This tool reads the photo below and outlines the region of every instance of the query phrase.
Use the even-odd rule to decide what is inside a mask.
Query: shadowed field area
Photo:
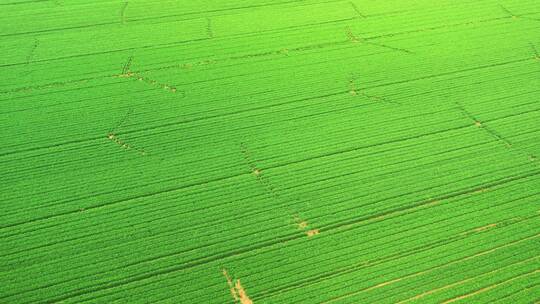
[[[536,0],[433,1],[317,0],[133,0],[123,1],[101,0],[5,0],[0,3],[0,303],[399,303],[534,303],[540,301],[540,3]]]

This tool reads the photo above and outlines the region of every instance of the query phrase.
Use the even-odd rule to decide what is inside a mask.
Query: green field
[[[0,303],[287,303],[540,303],[540,2],[536,0],[348,0],[95,0],[1,0],[0,9]]]

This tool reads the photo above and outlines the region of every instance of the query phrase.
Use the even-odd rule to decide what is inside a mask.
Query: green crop
[[[282,0],[183,0],[52,0],[48,1],[4,0],[0,4],[0,303],[409,303],[535,303],[540,301],[540,3],[534,0],[413,0]]]

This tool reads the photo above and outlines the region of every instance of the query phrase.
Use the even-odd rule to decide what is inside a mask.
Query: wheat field
[[[416,303],[540,303],[540,3],[536,0],[386,0],[191,0],[4,0],[0,2],[0,268],[0,303]]]

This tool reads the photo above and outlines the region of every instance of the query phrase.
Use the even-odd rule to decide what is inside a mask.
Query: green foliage
[[[0,3],[0,140],[0,303],[262,303],[529,303],[539,300],[540,166],[540,9],[536,0],[429,1],[225,0],[33,1],[9,0]]]

